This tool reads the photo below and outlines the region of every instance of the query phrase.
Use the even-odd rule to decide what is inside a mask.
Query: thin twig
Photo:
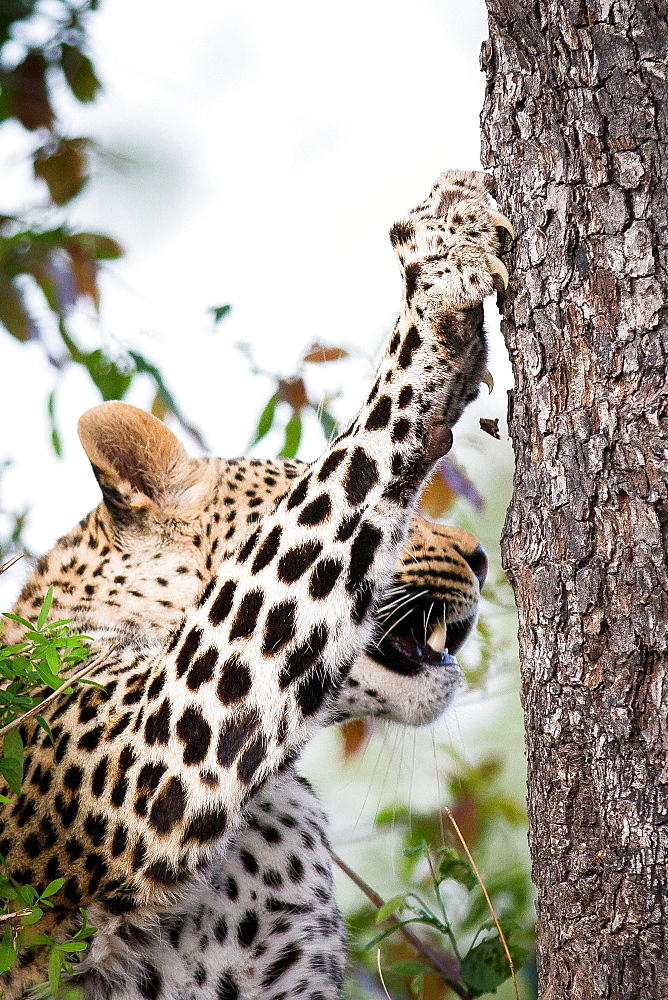
[[[16,563],[22,558],[23,558],[26,553],[22,552],[17,553],[9,560],[0,567],[0,575],[1,575],[12,567]]]
[[[425,961],[462,1000],[469,1000],[469,992],[461,980],[459,970],[459,963],[455,956],[442,949],[434,947],[406,927],[401,925],[400,921],[394,916],[389,916],[388,921],[394,925]],[[378,909],[384,906],[385,902],[379,894],[374,890],[352,869],[337,855],[332,852],[332,858],[337,865]]]
[[[82,678],[104,662],[117,647],[119,643],[115,640],[106,650],[70,677],[58,688],[37,705],[0,729],[0,737],[23,723],[34,716],[41,713],[43,709],[74,683]]]
[[[0,926],[7,924],[11,925],[13,927],[18,926],[21,920],[32,913],[32,908],[28,907],[23,909],[5,914],[0,914]]]
[[[447,806],[443,808],[447,814],[454,829],[460,841],[473,870],[484,895],[495,924],[509,964],[516,1000],[520,1000],[518,986],[516,978],[514,963],[492,902],[470,851],[451,810]]]

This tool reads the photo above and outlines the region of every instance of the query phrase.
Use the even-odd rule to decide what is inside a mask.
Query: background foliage
[[[0,322],[6,334],[23,343],[37,342],[57,375],[72,365],[82,366],[103,400],[124,398],[138,374],[147,376],[154,386],[152,413],[161,418],[171,415],[192,437],[201,442],[199,431],[187,422],[158,367],[136,350],[128,349],[114,357],[100,344],[90,351],[80,346],[70,324],[70,317],[85,299],[98,309],[100,304],[99,273],[104,262],[120,258],[124,252],[117,241],[105,233],[76,231],[67,222],[67,207],[89,181],[88,158],[90,138],[64,134],[58,111],[64,89],[79,103],[94,102],[102,87],[86,50],[88,17],[97,7],[97,0],[8,0],[0,7],[0,124],[19,124],[31,137],[29,153],[35,182],[32,203],[13,215],[0,215]],[[9,545],[19,543],[26,512],[4,512],[4,529],[0,539],[0,562]],[[61,443],[57,420],[57,379],[45,402],[53,449],[60,456]],[[220,320],[225,307],[215,314]]]
[[[425,996],[430,1000],[451,995],[446,984],[421,964],[412,947],[384,921],[392,912],[421,926],[419,932],[463,958],[462,995],[474,997],[496,989],[507,977],[507,965],[477,880],[453,835],[442,802],[448,802],[481,871],[518,964],[530,942],[532,899],[523,839],[521,788],[510,789],[503,754],[477,746],[466,759],[434,741],[433,770],[442,793],[416,807],[397,779],[394,796],[383,802],[387,772],[365,768],[370,746],[381,741],[380,756],[389,738],[382,726],[353,721],[331,736],[341,761],[340,780],[345,783],[357,767],[355,782],[380,804],[362,835],[367,858],[356,862],[365,881],[392,897],[380,914],[355,891],[348,904],[353,960],[347,992],[351,998],[384,996],[377,972],[377,944],[381,951],[388,989],[393,997]],[[153,414],[173,421],[204,447],[202,433],[188,420],[156,362],[128,344],[114,353],[103,340],[91,347],[80,343],[71,318],[84,301],[100,309],[100,270],[124,253],[113,234],[82,231],[68,224],[68,208],[89,182],[90,137],[66,134],[59,110],[65,94],[79,103],[93,103],[102,88],[88,50],[87,28],[97,0],[7,0],[0,13],[0,127],[19,126],[27,133],[34,186],[32,203],[0,219],[0,335],[38,346],[54,370],[54,386],[43,403],[54,452],[62,452],[58,421],[58,383],[67,368],[78,365],[103,399],[123,399],[139,376],[151,383]],[[278,428],[283,456],[298,455],[306,416],[314,416],[325,440],[337,430],[337,369],[350,355],[342,346],[313,343],[304,350],[298,367],[290,376],[261,367],[248,344],[239,345],[253,374],[270,390],[250,440],[253,447]],[[6,722],[33,705],[38,686],[60,684],[59,670],[83,656],[81,638],[68,635],[66,623],[47,624],[48,607],[35,628],[29,628],[25,644],[2,652]],[[494,556],[478,633],[463,662],[472,698],[505,683],[514,670],[511,594]],[[440,465],[422,499],[425,512],[497,538],[504,499],[498,495],[488,504],[458,461],[449,456]],[[7,914],[21,904],[29,912],[6,926],[0,949],[0,970],[12,961],[19,927],[33,924],[57,887],[25,887],[6,874],[0,886]],[[28,510],[4,510],[0,493],[0,559],[20,547]],[[5,737],[0,769],[15,795],[20,790],[22,749],[16,728]],[[52,946],[52,985],[91,933],[85,924],[74,940]],[[213,327],[224,324],[230,305],[210,306]],[[415,742],[410,776],[419,780],[422,761],[415,762]],[[530,970],[522,982],[526,997],[532,996]],[[306,765],[319,769],[317,749]],[[324,366],[328,374],[324,380],[313,373]],[[337,849],[348,851],[345,837]]]

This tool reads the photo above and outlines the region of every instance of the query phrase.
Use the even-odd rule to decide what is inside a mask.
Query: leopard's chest
[[[333,893],[331,858],[324,814],[310,787],[291,773],[264,789],[245,814],[243,824],[225,851],[214,849],[206,866],[182,892],[174,905],[154,911],[140,910],[126,918],[113,918],[91,906],[88,919],[100,928],[82,965],[80,977],[87,1000],[138,1000],[159,996],[161,1000],[248,1000],[264,997],[299,995],[311,985],[305,981],[305,970],[312,970],[325,997],[339,996],[345,958],[345,930]]]

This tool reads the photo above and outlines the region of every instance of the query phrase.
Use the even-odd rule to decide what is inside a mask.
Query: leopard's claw
[[[504,263],[497,257],[491,254],[486,254],[486,258],[489,270],[492,275],[498,275],[502,281],[504,289],[508,288],[509,278],[509,273]]]
[[[494,225],[499,228],[505,229],[514,240],[516,234],[513,225],[507,217],[501,213],[490,209],[489,214],[491,220]]]

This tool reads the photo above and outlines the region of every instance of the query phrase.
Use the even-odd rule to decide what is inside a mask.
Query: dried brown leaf
[[[419,503],[421,509],[431,518],[438,519],[449,510],[455,500],[457,495],[447,482],[440,469],[436,469],[423,491]]]
[[[43,157],[38,156],[33,162],[34,177],[43,179],[47,184],[51,198],[58,205],[63,205],[77,195],[87,181],[85,149],[88,141],[81,138],[61,140],[55,152]]]
[[[343,758],[347,761],[356,756],[363,748],[369,736],[370,732],[368,720],[362,719],[352,719],[343,723],[339,730],[343,746]]]
[[[483,431],[496,439],[500,439],[499,424],[498,418],[491,419],[489,418],[480,418],[479,423],[480,426]]]
[[[297,376],[289,379],[280,379],[278,383],[278,388],[277,392],[279,400],[287,402],[296,413],[307,406],[309,402],[304,382],[302,378]]]
[[[313,343],[303,356],[304,361],[312,363],[322,363],[340,360],[349,356],[349,354],[345,349],[332,346],[325,346],[317,343]]]
[[[0,276],[0,321],[11,335],[21,342],[27,342],[33,336],[33,327],[31,319],[28,313],[20,290],[8,279]]]
[[[41,127],[52,128],[56,116],[50,104],[46,80],[47,62],[42,52],[29,52],[23,61],[9,74],[5,84],[12,92],[12,109],[15,116],[27,130],[33,131]]]

